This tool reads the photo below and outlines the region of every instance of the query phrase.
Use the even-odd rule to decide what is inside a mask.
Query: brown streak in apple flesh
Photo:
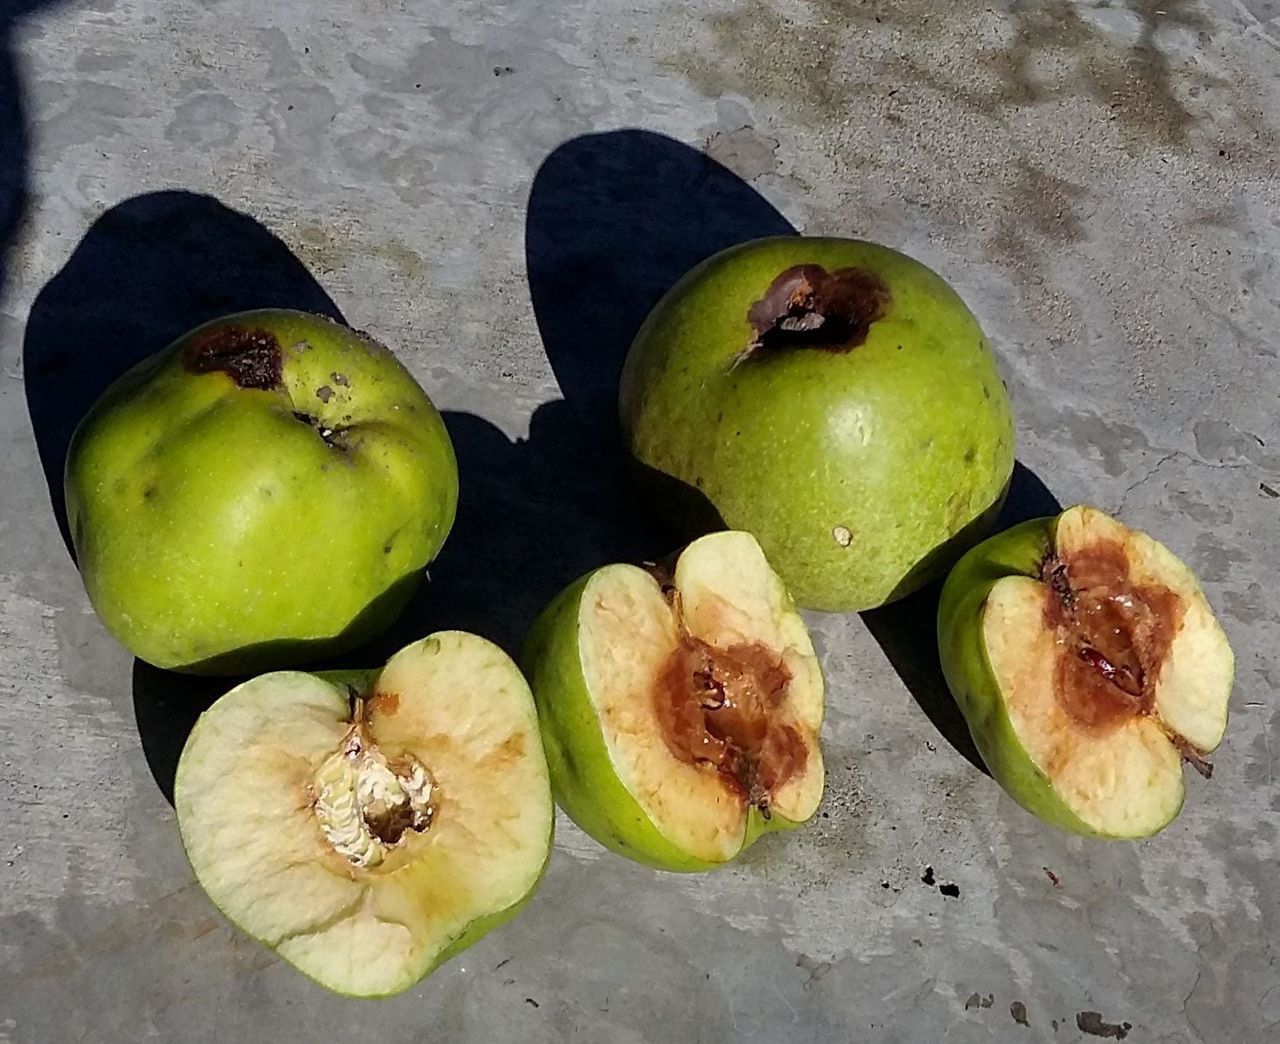
[[[754,339],[747,349],[748,357],[758,351],[808,347],[837,352],[848,351],[864,343],[872,324],[885,314],[891,299],[890,290],[876,274],[857,268],[843,268],[830,273],[817,263],[791,266],[778,275],[761,298],[752,304],[747,317],[754,333]]]
[[[772,794],[800,770],[807,760],[807,747],[796,728],[780,719],[776,712],[785,699],[792,675],[775,652],[760,644],[738,644],[720,649],[689,633],[683,626],[677,590],[670,592],[679,630],[679,642],[660,670],[654,690],[655,708],[668,749],[684,763],[712,765],[730,790],[756,808],[768,819]]]
[[[1042,566],[1040,578],[1046,582],[1045,621],[1056,632],[1058,649],[1053,690],[1060,706],[1077,725],[1089,730],[1108,731],[1138,716],[1156,716],[1156,688],[1162,664],[1169,652],[1185,611],[1185,602],[1177,593],[1160,583],[1139,583],[1131,574],[1129,558],[1122,544],[1104,539],[1060,557],[1051,555]],[[1165,728],[1186,761],[1207,778],[1213,767],[1182,737]]]
[[[184,366],[191,372],[201,374],[213,372],[225,372],[239,386],[247,389],[270,390],[280,386],[282,370],[282,356],[279,341],[270,331],[234,326],[224,326],[206,332],[198,336],[188,345],[183,354]]]

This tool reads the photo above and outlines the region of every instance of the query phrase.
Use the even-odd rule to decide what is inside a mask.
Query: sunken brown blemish
[[[1061,556],[1049,556],[1042,565],[1041,578],[1046,582],[1045,619],[1058,638],[1053,690],[1058,703],[1073,721],[1087,729],[1110,730],[1134,718],[1156,714],[1156,688],[1162,668],[1187,607],[1184,599],[1164,584],[1139,582],[1131,573],[1129,555],[1117,540],[1101,540]],[[1207,778],[1213,768],[1181,735],[1169,734],[1185,759]]]
[[[267,330],[230,326],[213,329],[197,336],[185,349],[183,361],[186,369],[194,373],[225,372],[239,386],[247,389],[270,390],[280,386],[282,369],[282,356],[279,340]]]
[[[860,268],[843,268],[830,273],[819,264],[803,264],[786,269],[775,278],[763,296],[750,307],[747,317],[755,336],[747,352],[806,347],[842,353],[863,344],[872,324],[885,314],[891,299],[890,290],[878,276]]]
[[[660,669],[653,692],[654,705],[665,743],[672,754],[685,763],[711,765],[730,791],[768,816],[773,794],[807,764],[808,749],[798,730],[777,712],[786,698],[792,675],[775,651],[756,643],[719,648],[689,633],[682,624],[678,592],[669,591],[680,632],[678,644]]]

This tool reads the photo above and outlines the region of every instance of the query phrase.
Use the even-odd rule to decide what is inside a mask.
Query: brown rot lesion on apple
[[[282,351],[278,339],[269,331],[232,325],[214,328],[195,337],[184,351],[183,362],[188,371],[199,374],[217,372],[227,373],[240,388],[270,390],[280,387],[282,371]]]
[[[884,316],[891,301],[891,294],[886,284],[874,273],[853,266],[829,272],[818,264],[801,264],[788,268],[777,275],[762,297],[751,305],[747,317],[755,336],[745,353],[748,357],[759,352],[795,348],[815,348],[835,352],[846,352],[864,343],[872,324]]]
[[[1057,651],[1053,692],[1063,710],[1082,728],[1105,730],[1140,716],[1159,720],[1156,691],[1161,669],[1181,625],[1187,602],[1164,584],[1135,576],[1125,547],[1118,541],[1102,539],[1066,554],[1050,553],[1041,564],[1040,578],[1045,584],[1044,620],[1056,636]],[[1188,763],[1207,779],[1212,773],[1212,765],[1183,737],[1165,726],[1166,733]]]
[[[774,794],[807,764],[808,749],[798,729],[786,719],[785,705],[793,675],[779,654],[761,643],[741,643],[719,648],[692,633],[685,627],[679,590],[672,586],[664,589],[678,629],[678,643],[660,670],[653,691],[654,706],[665,744],[672,754],[686,763],[708,765],[716,771],[728,790],[769,818]]]

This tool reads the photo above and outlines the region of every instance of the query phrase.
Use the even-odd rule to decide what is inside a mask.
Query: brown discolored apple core
[[[654,705],[667,747],[681,762],[712,765],[732,792],[768,816],[773,793],[805,766],[809,752],[796,727],[780,719],[792,675],[774,651],[760,644],[740,644],[720,649],[690,634],[681,625],[679,643],[663,665],[653,691]]]
[[[430,828],[438,809],[439,798],[435,780],[430,771],[409,754],[389,760],[380,751],[369,732],[364,700],[353,696],[353,721],[337,750],[318,766],[310,787],[312,809],[329,844],[352,865],[363,868],[376,866],[411,833],[424,833]],[[368,705],[372,713],[395,713],[390,708],[398,704],[398,697],[379,695]]]
[[[192,373],[226,372],[241,388],[270,390],[279,386],[282,372],[282,356],[279,340],[269,331],[234,326],[218,327],[200,335],[187,346],[184,353],[184,365]]]
[[[818,264],[803,264],[786,269],[775,278],[762,298],[753,303],[748,312],[748,320],[756,336],[748,351],[809,347],[841,352],[850,350],[864,342],[872,324],[884,315],[891,299],[889,289],[877,275],[859,268],[845,268],[830,272]]]
[[[1045,620],[1058,636],[1054,689],[1058,702],[1071,719],[1084,728],[1106,730],[1137,716],[1156,714],[1156,687],[1162,665],[1181,623],[1186,603],[1177,593],[1160,583],[1140,583],[1132,576],[1128,554],[1118,541],[1099,541],[1060,556],[1051,556],[1043,562],[1041,575],[1046,584]],[[1181,736],[1170,735],[1188,761],[1206,776],[1212,769]]]

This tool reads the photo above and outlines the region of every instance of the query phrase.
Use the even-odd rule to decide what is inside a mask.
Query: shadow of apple
[[[904,599],[861,614],[863,620],[918,705],[941,735],[960,753],[978,769],[989,774],[972,740],[966,723],[946,684],[941,667],[937,642],[937,608],[945,576]],[[1029,519],[1058,513],[1062,509],[1057,499],[1033,471],[1019,462],[1015,464],[1008,492],[998,515],[987,535],[1002,531]]]

